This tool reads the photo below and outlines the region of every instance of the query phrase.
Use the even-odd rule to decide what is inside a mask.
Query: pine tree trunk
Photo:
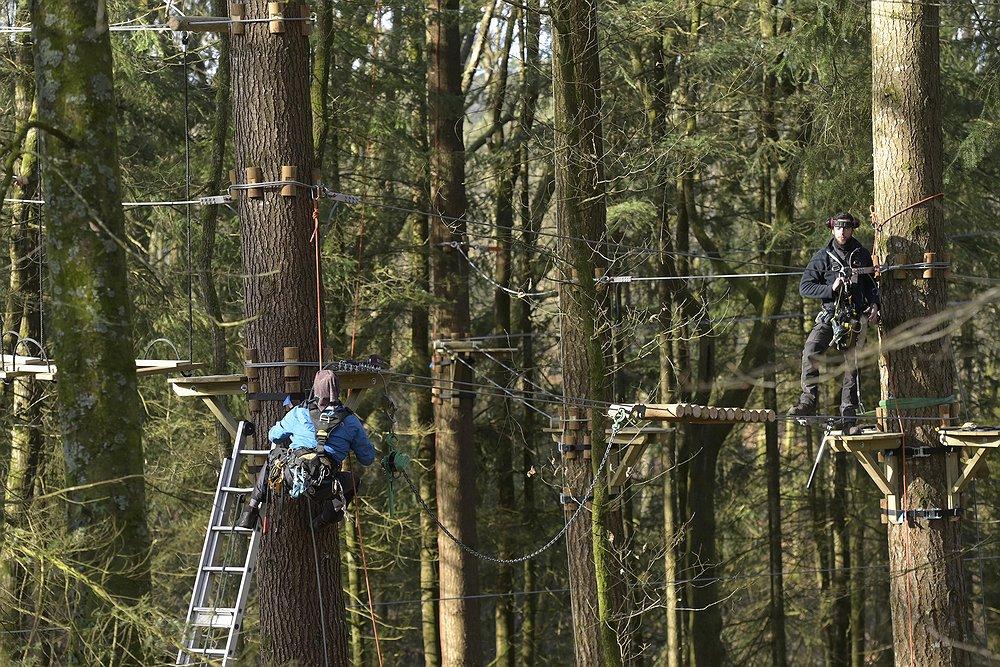
[[[438,667],[441,663],[437,602],[439,591],[437,581],[437,528],[432,518],[422,511],[420,521],[421,546],[420,551],[421,628],[425,667]],[[435,459],[434,413],[430,389],[417,389],[414,404],[414,427],[420,435],[417,458],[422,463],[419,484],[420,496],[433,507],[435,494],[433,467]],[[428,307],[419,301],[414,307],[411,314],[411,336],[414,373],[422,374],[430,366],[431,360],[429,335],[430,325]],[[429,220],[425,215],[415,218],[414,245],[417,249],[414,260],[414,283],[417,289],[430,293],[429,241]]]
[[[846,667],[850,659],[850,603],[849,574],[851,565],[849,532],[846,517],[848,499],[846,487],[848,461],[842,456],[837,456],[834,461],[834,481],[831,508],[831,525],[833,568],[831,585],[832,603],[832,612],[829,629],[829,636],[831,663],[834,667]],[[830,395],[837,396],[840,392],[833,391]]]
[[[879,220],[943,189],[939,24],[939,5],[931,3],[900,3],[887,0],[873,0],[871,7],[872,35],[872,96],[875,209]],[[888,537],[891,572],[891,603],[896,664],[937,666],[969,664],[969,654],[949,645],[948,639],[968,639],[969,615],[966,583],[962,565],[959,522],[922,519],[889,524]],[[950,344],[946,337],[880,353],[882,398],[946,397],[954,392]],[[942,258],[945,248],[943,212],[939,203],[931,202],[891,219],[876,235],[876,254],[883,259],[904,255],[907,262],[920,261],[927,250]],[[900,281],[891,276],[881,280],[884,326],[891,341],[893,330],[946,309],[947,285],[939,270],[934,278],[923,280],[913,271]],[[905,482],[900,505],[904,508],[946,508],[944,459],[940,456],[906,460],[902,478]],[[906,445],[937,445],[932,422],[903,420]],[[931,413],[907,411],[903,417]]]
[[[106,15],[93,3],[80,0],[55,0],[31,5],[37,84],[38,120],[62,134],[46,136],[42,172],[47,185],[47,257],[51,280],[51,347],[59,365],[58,400],[67,486],[76,489],[68,493],[68,528],[79,550],[73,554],[84,574],[99,580],[110,595],[126,600],[140,598],[150,591],[149,551],[140,414],[131,324],[132,314],[125,253],[125,226],[121,200],[117,137],[117,108],[113,89],[112,56]],[[143,661],[138,633],[122,619],[109,623],[107,606],[90,589],[79,588],[73,616],[77,631],[66,656],[79,661]],[[84,655],[89,632],[100,622],[102,656]]]
[[[467,245],[464,217],[466,211],[463,95],[461,87],[459,0],[433,0],[427,15],[428,118],[430,146],[430,184],[432,217],[430,235],[431,281],[435,302],[430,311],[434,338],[466,338],[470,331],[468,265],[457,250],[441,245],[456,242]],[[435,405],[436,451],[435,467],[438,517],[458,539],[467,544],[476,544],[476,460],[472,423],[473,393],[464,388],[447,396],[442,395]],[[442,665],[477,665],[481,663],[479,603],[474,597],[479,591],[478,561],[440,531],[438,535],[440,603],[439,610]],[[441,358],[434,363],[435,387],[451,387],[449,380],[464,384],[473,380],[466,364]]]
[[[608,391],[601,337],[595,335],[607,293],[599,293],[594,281],[597,254],[585,239],[602,239],[606,226],[606,205],[604,194],[597,4],[558,0],[549,6],[552,13],[556,222],[562,274],[559,293],[560,319],[560,354],[563,364],[563,387],[567,409],[577,408],[581,401],[606,401]],[[621,665],[621,656],[613,627],[615,578],[611,572],[612,549],[607,537],[610,526],[606,483],[602,479],[594,487],[591,514],[585,512],[571,525],[566,537],[576,665]],[[585,409],[592,446],[592,458],[586,458],[579,452],[572,458],[563,458],[566,486],[575,497],[584,496],[594,474],[593,468],[605,453],[605,420],[599,409]]]
[[[262,543],[258,564],[261,646],[261,660],[271,664],[295,660],[307,664],[343,664],[347,662],[347,633],[341,577],[341,559],[336,528],[322,529],[315,536],[320,563],[315,563],[307,504],[285,500],[269,503],[267,511],[271,529]],[[309,191],[296,186],[294,197],[283,197],[275,187],[265,190],[262,198],[249,198],[246,190],[238,192],[245,277],[246,347],[256,349],[262,361],[281,361],[284,346],[298,347],[301,360],[317,359],[318,345],[313,249],[310,243],[312,203]],[[269,34],[267,22],[247,24],[244,35],[232,38],[232,83],[235,161],[238,183],[247,183],[246,168],[260,167],[264,181],[280,181],[282,165],[297,166],[297,181],[311,182],[313,159],[309,88],[309,44],[299,22],[285,22],[285,33]],[[255,420],[258,445],[266,449],[266,430],[283,414],[279,402],[265,402]],[[260,368],[261,391],[282,393],[285,389],[281,369]],[[246,15],[249,20],[268,17],[267,4],[261,0],[246,2]],[[302,368],[301,382],[306,389],[313,378],[311,369]],[[298,16],[299,4],[286,6],[286,14]],[[319,614],[323,598],[325,619]]]
[[[3,470],[6,482],[0,493],[3,504],[0,510],[0,545],[10,527],[25,528],[42,453],[41,386],[32,376],[14,379],[11,388],[11,427],[7,465]],[[18,332],[18,340],[39,339],[40,321],[38,298],[42,270],[37,259],[41,210],[39,206],[18,203],[11,206],[10,254],[10,293],[12,301],[10,329]],[[25,599],[23,587],[29,573],[14,559],[5,559],[0,566],[0,599],[5,601],[0,607],[0,626],[9,632],[0,632],[0,664],[5,658],[17,664],[25,647],[24,637],[18,633],[23,627],[22,609],[30,609],[31,603]],[[34,198],[38,196],[37,130],[29,129],[26,133],[17,170],[18,178],[10,194],[13,199]],[[15,107],[18,126],[36,118],[33,107],[34,83],[30,77],[19,77],[15,83]],[[31,69],[31,45],[25,38],[18,47],[19,63],[28,73]],[[28,348],[14,351],[22,355],[35,352]]]

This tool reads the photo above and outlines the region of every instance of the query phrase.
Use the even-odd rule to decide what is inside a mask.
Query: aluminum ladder
[[[253,425],[246,421],[239,421],[231,455],[223,461],[198,569],[186,618],[184,637],[176,658],[176,666],[221,662],[223,666],[232,664],[236,656],[245,611],[261,538],[259,527],[254,529],[239,528],[234,525],[244,504],[241,500],[248,497],[252,487],[237,487],[244,456],[267,455],[267,450],[244,449],[253,434]]]

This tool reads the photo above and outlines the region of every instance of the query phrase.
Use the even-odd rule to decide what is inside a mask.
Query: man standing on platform
[[[787,415],[794,417],[805,417],[815,415],[818,407],[819,356],[832,345],[839,351],[845,352],[856,344],[861,318],[866,316],[870,324],[879,324],[879,290],[873,274],[873,261],[871,253],[852,236],[860,224],[850,213],[838,213],[826,222],[833,235],[828,243],[814,254],[801,278],[800,293],[803,297],[821,300],[822,306],[804,346],[801,364],[801,384],[802,392],[797,404],[788,410]],[[855,362],[856,355],[844,354],[842,359],[846,367],[842,384],[840,411],[845,428],[855,423],[859,402],[858,372]]]

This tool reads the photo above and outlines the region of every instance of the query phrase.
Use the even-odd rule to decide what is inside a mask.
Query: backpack
[[[272,488],[277,488],[284,484],[290,497],[294,499],[306,494],[312,496],[321,485],[332,479],[335,471],[331,457],[314,449],[300,447],[285,449],[272,460],[270,479]],[[328,437],[352,412],[342,405],[328,406],[323,412],[312,411],[311,416],[316,427],[317,446],[324,445]]]

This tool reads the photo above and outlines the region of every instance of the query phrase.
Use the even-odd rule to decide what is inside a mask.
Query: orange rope
[[[384,663],[380,645],[380,640],[375,612],[373,604],[373,597],[368,572],[368,567],[359,513],[355,506],[354,517],[355,527],[359,541],[359,548],[362,559],[362,570],[364,577],[367,591],[369,615],[371,621],[379,666],[382,667]]]

